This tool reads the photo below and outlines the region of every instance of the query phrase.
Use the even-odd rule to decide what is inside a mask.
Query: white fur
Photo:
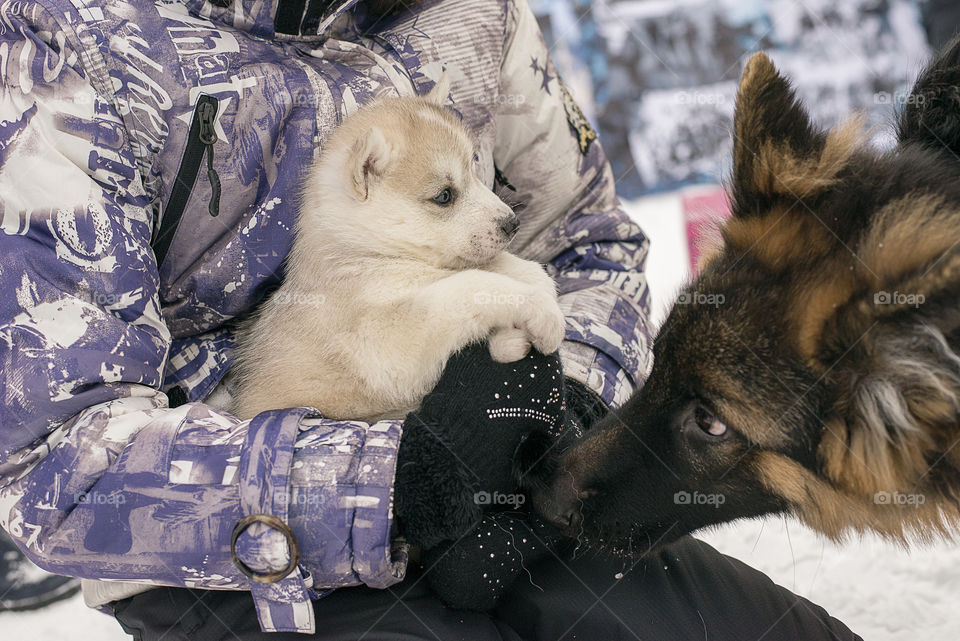
[[[448,86],[444,80],[425,98],[382,99],[351,116],[332,135],[305,184],[299,220],[284,283],[238,334],[238,354],[233,387],[233,412],[244,419],[268,409],[303,406],[317,407],[326,417],[345,419],[395,418],[415,409],[435,384],[449,356],[469,343],[489,338],[491,355],[502,363],[521,359],[532,345],[545,354],[557,350],[564,334],[564,320],[558,305],[554,283],[541,266],[502,251],[509,241],[498,224],[513,212],[473,174],[473,143],[456,117],[436,106],[445,102]],[[429,199],[449,183],[458,193],[453,205],[443,208]]]

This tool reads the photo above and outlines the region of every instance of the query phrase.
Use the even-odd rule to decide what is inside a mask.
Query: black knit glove
[[[591,428],[595,422],[608,413],[609,409],[605,403],[598,394],[577,380],[566,378],[565,383],[568,428],[571,421],[576,423],[580,431],[585,431]],[[570,429],[564,429],[564,435],[571,436]]]
[[[484,342],[466,347],[450,359],[435,389],[425,398],[419,410],[408,415],[404,423],[395,482],[395,506],[400,532],[410,543],[428,549],[445,540],[457,540],[479,523],[485,509],[516,506],[517,488],[526,479],[526,467],[534,468],[537,477],[548,478],[553,457],[549,447],[563,428],[565,418],[564,383],[557,354],[543,355],[534,350],[519,362],[504,364],[493,361]]]
[[[485,515],[475,529],[459,540],[445,542],[425,552],[422,559],[426,580],[436,595],[448,606],[455,609],[486,611],[493,608],[504,591],[535,561],[549,554],[555,545],[562,540],[555,529],[532,513],[492,512]]]
[[[426,580],[440,600],[454,609],[485,611],[492,609],[506,589],[523,574],[525,568],[540,558],[551,553],[564,539],[561,533],[538,517],[523,501],[516,510],[487,512],[471,532],[454,541],[445,541],[425,551],[422,560]],[[605,404],[596,394],[577,381],[566,379],[565,386],[564,418],[559,430],[553,429],[547,438],[528,439],[518,456],[518,466],[527,468],[526,485],[531,486],[552,479],[552,467],[561,452],[575,443],[587,428],[608,411]]]

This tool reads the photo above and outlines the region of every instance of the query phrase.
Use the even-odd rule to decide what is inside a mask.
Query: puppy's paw
[[[494,330],[489,339],[489,348],[490,354],[494,361],[502,363],[508,363],[520,360],[529,353],[531,346],[526,333],[522,328],[502,328]]]
[[[532,296],[526,306],[527,318],[524,327],[529,339],[537,350],[544,354],[551,354],[558,350],[565,335],[565,320],[556,300],[539,292],[537,295]]]

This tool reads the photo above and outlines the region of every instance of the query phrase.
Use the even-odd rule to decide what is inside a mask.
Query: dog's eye
[[[727,426],[708,410],[702,406],[697,406],[694,413],[694,419],[698,427],[704,432],[715,437],[721,437],[725,435],[728,430]]]
[[[442,206],[447,206],[453,203],[454,197],[453,191],[450,187],[446,187],[438,194],[430,199],[435,203]]]

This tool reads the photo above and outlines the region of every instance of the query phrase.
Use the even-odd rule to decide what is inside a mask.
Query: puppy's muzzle
[[[512,239],[516,234],[519,228],[519,220],[515,214],[511,214],[511,215],[500,220],[498,225],[502,234],[509,239]]]

